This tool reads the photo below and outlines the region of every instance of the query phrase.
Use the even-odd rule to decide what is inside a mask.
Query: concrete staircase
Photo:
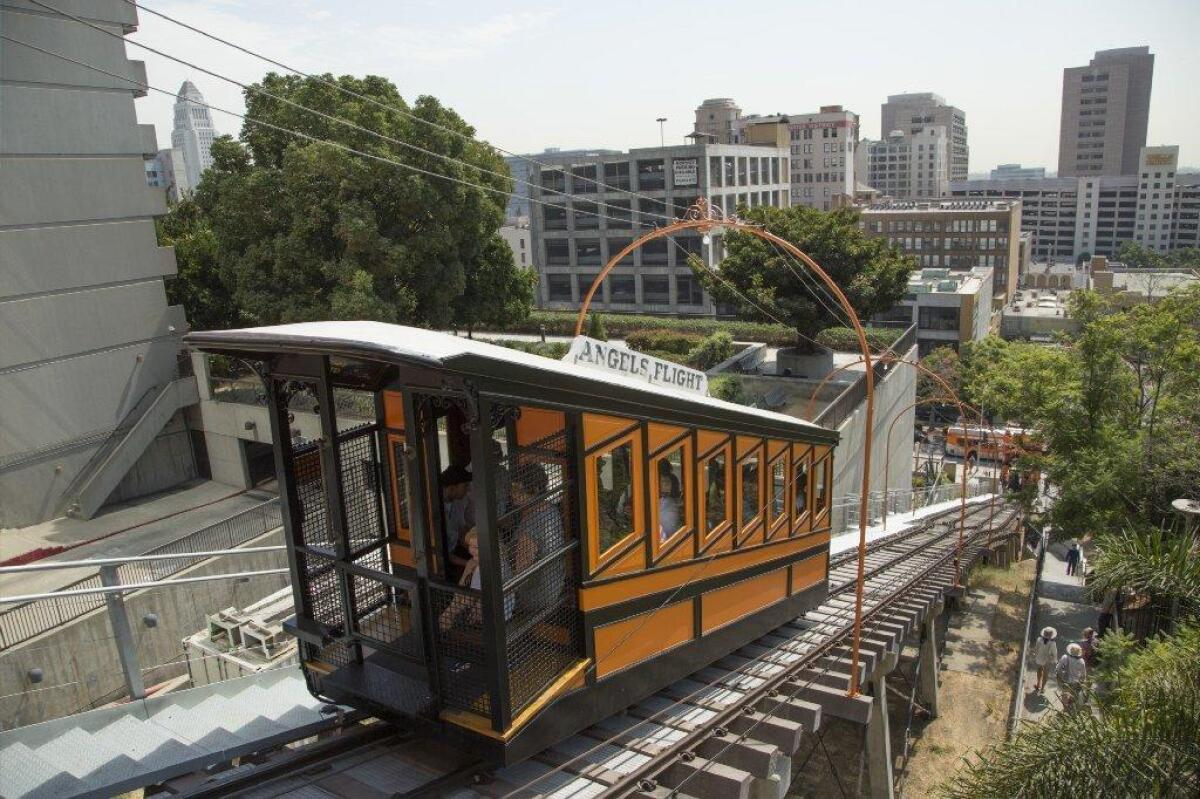
[[[198,402],[199,398],[195,377],[188,376],[173,380],[131,411],[132,419],[122,422],[72,484],[64,498],[66,514],[74,518],[89,519],[93,517],[137,460],[178,410]]]
[[[322,731],[336,723],[335,717],[321,712],[322,704],[308,693],[303,677],[297,668],[285,668],[110,708],[106,708],[0,733],[0,793],[7,799],[46,797],[108,797],[189,773]]]

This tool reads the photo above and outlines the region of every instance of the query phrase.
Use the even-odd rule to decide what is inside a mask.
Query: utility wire
[[[304,78],[313,80],[363,101],[407,117],[415,121],[469,141],[490,147],[500,153],[543,168],[558,170],[564,169],[561,165],[550,164],[525,155],[514,153],[482,139],[477,139],[447,126],[421,117],[402,107],[354,91],[320,76],[307,73],[233,42],[159,11],[154,10],[135,0],[123,0],[129,5],[214,41]],[[573,179],[585,181],[612,192],[619,192],[634,197],[652,199],[640,193],[593,179],[573,174]]]
[[[511,179],[516,183],[533,189],[536,184],[515,177],[410,143],[362,126],[349,120],[309,107],[250,84],[246,84],[220,73],[135,40],[126,39],[122,34],[105,28],[39,0],[29,0],[34,4],[109,36],[236,86],[247,92],[252,92],[329,121],[378,138],[407,149],[507,180]],[[567,198],[577,202],[589,202],[599,207],[625,209],[600,201],[538,185],[539,190]],[[639,205],[639,214],[667,221],[674,221],[669,215],[641,211]],[[482,143],[471,139],[476,144]]]

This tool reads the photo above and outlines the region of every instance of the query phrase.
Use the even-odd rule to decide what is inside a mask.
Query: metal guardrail
[[[961,482],[952,482],[933,487],[905,490],[888,490],[886,498],[882,492],[872,493],[868,501],[868,524],[875,524],[882,519],[885,503],[889,516],[896,515],[898,524],[903,522],[901,514],[914,511],[924,507],[960,498],[962,494]],[[840,509],[844,519],[840,532],[857,529],[860,503],[858,495],[848,494],[833,503],[834,514]],[[967,499],[995,492],[996,477],[968,482]]]
[[[1022,644],[1019,653],[1017,677],[1010,717],[1008,735],[1010,739],[1015,736],[1020,725],[1024,703],[1024,689],[1027,667],[1026,662],[1036,608],[1040,594],[1041,581],[1048,541],[1048,537],[1044,530],[1040,535],[1034,579],[1028,603]],[[1023,538],[1021,544],[1022,549],[1026,546]]]
[[[174,555],[234,548],[261,535],[282,524],[279,498],[275,498],[241,511],[223,520],[148,551],[145,555]],[[105,606],[104,595],[98,594],[37,600],[22,604],[0,613],[0,652]],[[197,559],[145,560],[121,565],[117,568],[121,583],[141,583],[160,580],[195,565],[205,557],[197,555]],[[63,591],[77,589],[100,588],[103,584],[98,573],[60,587]]]
[[[830,429],[837,429],[854,413],[866,397],[866,381],[864,375],[849,386],[828,405],[813,419],[814,423]],[[908,326],[891,346],[892,351],[901,357],[916,344],[917,328],[914,324]],[[877,385],[897,366],[890,366],[876,359],[872,369]]]

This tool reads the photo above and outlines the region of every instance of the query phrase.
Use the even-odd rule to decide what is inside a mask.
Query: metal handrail
[[[135,584],[163,579],[190,567],[206,557],[203,553],[216,550],[231,549],[266,533],[282,524],[278,498],[273,498],[147,552],[133,562],[125,562],[117,567],[122,583]],[[63,586],[58,593],[75,591],[58,597],[32,600],[0,612],[0,652],[103,607],[103,596],[78,592],[102,586],[99,574],[93,574]]]

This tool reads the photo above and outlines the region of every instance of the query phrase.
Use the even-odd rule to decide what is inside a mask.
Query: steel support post
[[[937,622],[940,614],[936,609],[928,615],[923,624],[921,638],[918,683],[924,707],[929,711],[931,717],[937,717],[939,713],[939,665],[936,641]]]
[[[105,602],[127,689],[131,700],[144,699],[146,694],[136,647],[122,592],[110,592],[105,594]],[[100,575],[102,585],[106,587],[115,587],[122,584],[115,565],[101,566]]]

